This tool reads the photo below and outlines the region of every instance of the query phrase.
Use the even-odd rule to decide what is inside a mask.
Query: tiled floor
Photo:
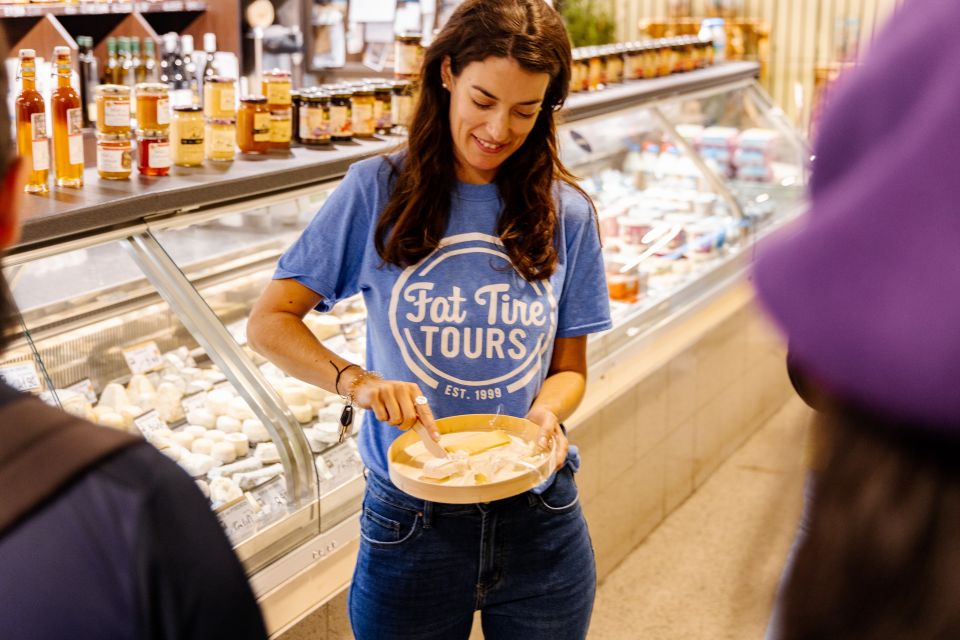
[[[762,427],[605,579],[598,592],[589,640],[747,640],[762,638],[774,591],[800,509],[803,479],[802,461],[809,410],[795,398]]]

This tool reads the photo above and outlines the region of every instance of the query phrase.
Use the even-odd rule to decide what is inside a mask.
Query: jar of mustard
[[[234,120],[226,119],[208,119],[205,126],[204,139],[205,155],[206,159],[216,162],[230,162],[234,160],[236,149],[236,124]]]
[[[174,108],[170,130],[171,142],[171,153],[173,164],[180,166],[199,166],[203,164],[205,154],[204,145],[205,124],[203,114],[203,107],[190,105],[181,105]]]
[[[203,114],[206,118],[219,119],[228,119],[236,117],[236,81],[233,77],[221,76],[212,76],[205,79],[203,85],[204,96],[203,101]]]

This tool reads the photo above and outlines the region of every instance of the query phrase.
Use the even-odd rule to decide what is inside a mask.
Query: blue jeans
[[[586,637],[597,585],[594,556],[572,471],[568,464],[559,471],[553,485],[539,496],[528,492],[512,498],[489,503],[458,505],[423,502],[400,491],[385,479],[369,472],[361,517],[361,544],[349,598],[350,623],[357,640],[467,640],[475,611],[480,609],[485,640],[581,640]]]

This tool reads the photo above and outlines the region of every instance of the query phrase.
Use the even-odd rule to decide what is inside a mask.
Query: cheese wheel
[[[237,451],[233,444],[229,442],[221,441],[219,442],[214,442],[211,452],[211,456],[217,461],[223,464],[234,462],[237,457]]]
[[[239,486],[229,478],[225,477],[218,477],[210,481],[210,498],[214,503],[221,504],[229,503],[241,497],[243,493]]]
[[[205,428],[214,428],[216,422],[216,418],[210,410],[203,408],[198,409],[194,409],[187,412],[186,417],[187,421],[192,424],[202,426]]]
[[[271,442],[257,444],[257,446],[254,455],[266,464],[280,462],[280,458],[276,444]]]
[[[255,419],[249,419],[243,421],[242,428],[242,432],[248,437],[249,441],[253,443],[270,441],[270,437],[269,433],[260,421]]]
[[[201,437],[194,440],[191,446],[191,452],[198,454],[211,454],[214,445],[213,441],[205,437]]]
[[[185,449],[179,446],[167,446],[165,447],[159,448],[159,451],[175,462],[179,461]]]
[[[227,413],[231,416],[239,420],[253,419],[256,417],[244,399],[239,397],[234,397],[229,404],[229,409]]]
[[[233,393],[225,389],[214,389],[207,394],[206,403],[207,409],[216,416],[225,415],[229,414],[230,403],[233,397]]]
[[[202,476],[210,471],[215,466],[215,462],[211,456],[205,454],[188,452],[184,454],[178,462],[178,463],[187,473],[196,478]]]
[[[222,415],[216,419],[216,429],[217,429],[225,433],[236,433],[241,431],[242,427],[241,421],[230,416]]]
[[[309,403],[309,399],[305,390],[301,385],[295,383],[293,384],[288,384],[280,390],[280,394],[284,401],[290,406],[297,405],[305,405]]]
[[[98,415],[97,422],[103,426],[121,430],[125,430],[126,428],[123,417],[119,413],[113,412],[103,412]]]
[[[109,383],[104,389],[99,400],[99,404],[104,405],[108,405],[116,409],[122,406],[131,404],[123,386],[117,383]]]
[[[200,425],[188,425],[182,429],[183,432],[192,434],[194,438],[206,437],[207,432],[208,430],[204,427]]]
[[[225,437],[225,442],[229,443],[234,447],[237,457],[242,457],[249,454],[249,439],[244,433],[228,433]]]
[[[177,444],[187,449],[189,449],[196,438],[195,434],[182,431],[173,432],[172,440]]]
[[[314,413],[311,404],[307,403],[302,405],[291,405],[290,408],[295,417],[301,424],[308,423],[312,420]]]
[[[154,386],[147,376],[143,374],[134,374],[131,378],[127,385],[126,389],[129,401],[134,404],[138,404],[142,395],[148,393],[155,393]]]
[[[215,442],[220,442],[225,440],[226,433],[217,429],[213,429],[206,432],[205,437]]]
[[[162,382],[157,389],[156,409],[163,420],[167,422],[174,422],[183,419],[184,415],[181,400],[183,396],[183,392],[175,385],[169,382]]]
[[[139,397],[136,404],[146,411],[152,410],[157,408],[157,394],[154,392],[144,392]]]

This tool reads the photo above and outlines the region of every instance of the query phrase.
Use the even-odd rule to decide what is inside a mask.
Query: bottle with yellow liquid
[[[44,100],[36,89],[36,73],[35,50],[22,48],[19,52],[20,68],[20,76],[22,87],[15,104],[18,155],[27,166],[29,172],[24,190],[28,193],[48,193],[49,155],[49,144],[46,121],[46,112]]]
[[[84,153],[82,129],[82,105],[78,94],[71,85],[71,72],[72,68],[70,50],[67,46],[56,46],[54,50],[54,72],[57,84],[51,95],[51,109],[53,116],[53,128],[54,156],[57,186],[79,188],[83,186]]]

